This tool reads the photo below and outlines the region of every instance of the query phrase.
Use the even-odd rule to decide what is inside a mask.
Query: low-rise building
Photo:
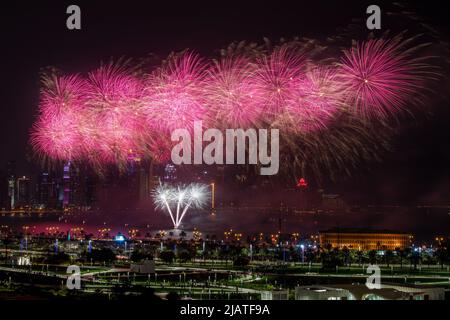
[[[155,262],[152,260],[145,259],[144,261],[136,263],[132,263],[130,266],[130,272],[145,274],[151,274],[155,273]]]
[[[445,300],[445,288],[409,285],[381,284],[381,289],[371,289],[362,284],[346,284],[344,285],[312,286],[298,286],[295,290],[295,299],[298,300]]]
[[[345,247],[352,250],[394,250],[398,248],[403,249],[411,246],[413,237],[411,234],[384,230],[358,229],[333,229],[326,231],[321,231],[319,237],[321,246],[325,247],[330,245],[334,248],[343,248]]]
[[[351,296],[350,291],[340,288],[335,288],[319,286],[299,286],[295,288],[295,300],[350,300]]]
[[[262,291],[261,294],[261,300],[289,300],[289,290],[284,290],[280,289],[278,290]]]

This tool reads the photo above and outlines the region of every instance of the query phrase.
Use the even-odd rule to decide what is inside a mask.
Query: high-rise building
[[[0,171],[0,210],[7,210],[10,206],[10,200],[8,194],[8,178],[5,172]]]
[[[168,164],[164,167],[164,171],[163,180],[166,182],[174,182],[177,178],[177,172],[176,167],[172,164]]]
[[[63,208],[71,207],[84,208],[91,206],[95,199],[95,181],[89,169],[85,167],[76,165],[69,161],[63,166],[63,174],[61,182],[58,184],[57,188],[59,188],[59,199]]]
[[[64,165],[63,169],[63,173],[62,194],[62,204],[63,208],[67,207],[69,205],[71,198],[71,193],[72,189],[71,182],[71,162],[69,161]]]
[[[38,181],[36,191],[36,201],[39,207],[53,209],[57,207],[57,189],[55,180],[53,174],[47,171],[41,173],[38,178]]]
[[[16,190],[15,185],[15,178],[10,176],[8,179],[8,195],[10,200],[9,203],[9,207],[10,209],[14,209],[15,207],[15,194]]]
[[[8,209],[14,209],[16,204],[15,197],[16,199],[16,168],[15,161],[8,161],[7,166],[8,187],[9,207]]]
[[[139,167],[139,200],[144,200],[150,197],[150,179],[148,171],[143,167]]]
[[[32,193],[31,180],[29,177],[23,176],[24,177],[19,177],[17,180],[17,184],[16,186],[17,190],[15,202],[15,206],[21,206],[19,207],[29,206],[31,205]]]

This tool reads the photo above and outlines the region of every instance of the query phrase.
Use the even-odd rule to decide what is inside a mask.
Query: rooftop
[[[339,233],[346,234],[344,233],[351,234],[402,234],[410,234],[406,232],[402,232],[394,230],[379,229],[359,228],[333,228],[326,230],[320,231],[318,232],[322,234],[325,233]]]

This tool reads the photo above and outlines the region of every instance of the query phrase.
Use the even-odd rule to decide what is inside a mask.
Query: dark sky
[[[238,40],[261,41],[264,36],[277,41],[281,37],[306,36],[324,39],[330,35],[336,35],[338,28],[345,27],[355,19],[361,19],[355,23],[365,24],[365,10],[369,4],[379,4],[384,14],[392,9],[392,3],[388,1],[294,1],[290,2],[272,1],[247,2],[241,1],[215,1],[201,2],[183,1],[179,4],[168,0],[166,6],[154,5],[152,1],[131,1],[37,1],[6,5],[2,3],[1,16],[1,69],[0,144],[0,169],[10,160],[17,160],[19,175],[30,170],[25,158],[28,142],[28,132],[36,116],[39,93],[39,70],[47,66],[54,66],[68,73],[85,72],[98,66],[99,62],[121,57],[142,58],[153,52],[164,57],[171,51],[190,48],[204,55],[214,55],[218,49]],[[382,164],[373,166],[370,172],[358,176],[335,188],[342,190],[360,190],[362,195],[369,192],[373,199],[406,201],[421,199],[425,201],[444,201],[450,198],[450,149],[448,129],[450,114],[447,102],[441,100],[433,107],[434,113],[426,118],[416,120],[410,128],[406,128],[395,142],[393,153],[387,155]],[[419,1],[408,4],[445,35],[444,41],[448,40],[448,18],[441,1]],[[82,31],[71,31],[66,29],[66,7],[71,4],[79,4],[82,12]],[[390,29],[389,19],[383,15],[383,28]],[[414,29],[416,25],[404,25],[405,29]]]

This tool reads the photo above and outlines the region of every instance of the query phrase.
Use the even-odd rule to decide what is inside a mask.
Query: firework
[[[214,124],[218,124],[224,128],[247,128],[251,126],[259,126],[261,119],[263,109],[263,105],[258,104],[258,90],[253,80],[254,72],[254,67],[247,59],[240,57],[235,58],[227,58],[215,63],[209,72],[206,89],[206,97],[208,106],[208,110],[211,114],[209,117]]]
[[[170,57],[166,64],[151,74],[147,80],[145,85],[144,112],[147,122],[152,126],[158,127],[164,131],[172,131],[179,128],[186,128],[192,130],[194,121],[202,120],[205,113],[205,107],[203,99],[205,68],[198,56],[190,53],[181,54],[183,55]]]
[[[81,75],[67,76],[48,76],[43,79],[38,117],[31,130],[31,144],[37,153],[55,160],[88,161],[96,168],[112,164],[124,169],[128,161],[136,157],[161,163],[169,161],[172,147],[171,134],[174,129],[184,128],[192,131],[194,122],[201,121],[209,128],[278,128],[281,133],[280,155],[288,167],[294,166],[303,172],[307,166],[317,174],[337,168],[346,172],[359,161],[369,161],[369,157],[376,158],[378,147],[390,139],[389,120],[401,111],[412,111],[411,106],[422,103],[425,96],[423,88],[430,75],[429,68],[414,48],[407,49],[412,41],[403,41],[398,37],[391,40],[369,40],[345,51],[341,59],[337,56],[324,59],[325,48],[316,41],[296,41],[268,49],[252,46],[248,51],[238,45],[235,51],[219,60],[209,64],[195,54],[187,52],[172,55],[157,69],[138,77],[131,69],[121,64],[109,64],[92,71],[84,79]],[[178,225],[184,214],[182,209],[173,208],[174,225]],[[375,136],[371,133],[377,125],[385,133]],[[183,208],[189,203],[182,201]]]
[[[41,100],[39,108],[39,117],[37,121],[33,126],[31,134],[31,143],[35,151],[40,154],[58,160],[69,160],[75,158],[81,157],[83,152],[82,145],[82,133],[83,113],[85,106],[85,101],[84,94],[86,86],[85,82],[79,75],[59,77],[55,75],[43,78],[44,87],[41,92]]]
[[[286,106],[287,102],[295,92],[296,85],[298,80],[302,76],[305,64],[305,56],[301,53],[284,46],[277,49],[271,54],[258,59],[255,72],[252,78],[255,88],[255,99],[254,104],[264,108],[267,118],[270,119],[282,112]]]
[[[182,186],[172,187],[160,184],[153,192],[153,198],[156,206],[161,210],[167,211],[175,229],[179,228],[183,220],[189,209],[199,209],[204,206],[209,193],[207,185],[193,183],[187,186]]]
[[[287,113],[293,124],[288,129],[304,133],[328,128],[334,116],[342,106],[342,95],[343,87],[336,78],[336,69],[328,67],[315,67],[297,80],[294,89],[294,93],[287,99],[286,106]]]
[[[351,110],[364,117],[373,117],[384,118],[390,115],[394,115],[408,107],[408,103],[417,103],[425,80],[423,71],[426,66],[418,59],[411,57],[411,51],[405,48],[406,41],[401,43],[400,39],[386,40],[370,40],[344,52],[345,55],[341,63],[340,77],[346,90],[347,98],[347,104]]]
[[[142,93],[142,89],[140,81],[131,75],[129,71],[122,66],[110,64],[106,66],[103,66],[89,74],[89,85],[87,107],[88,117],[88,121],[84,127],[85,131],[85,142],[91,152],[89,154],[91,161],[94,156],[99,156],[101,162],[108,163],[123,163],[127,161],[129,154],[140,151],[140,138],[141,126],[139,108],[141,101]]]

